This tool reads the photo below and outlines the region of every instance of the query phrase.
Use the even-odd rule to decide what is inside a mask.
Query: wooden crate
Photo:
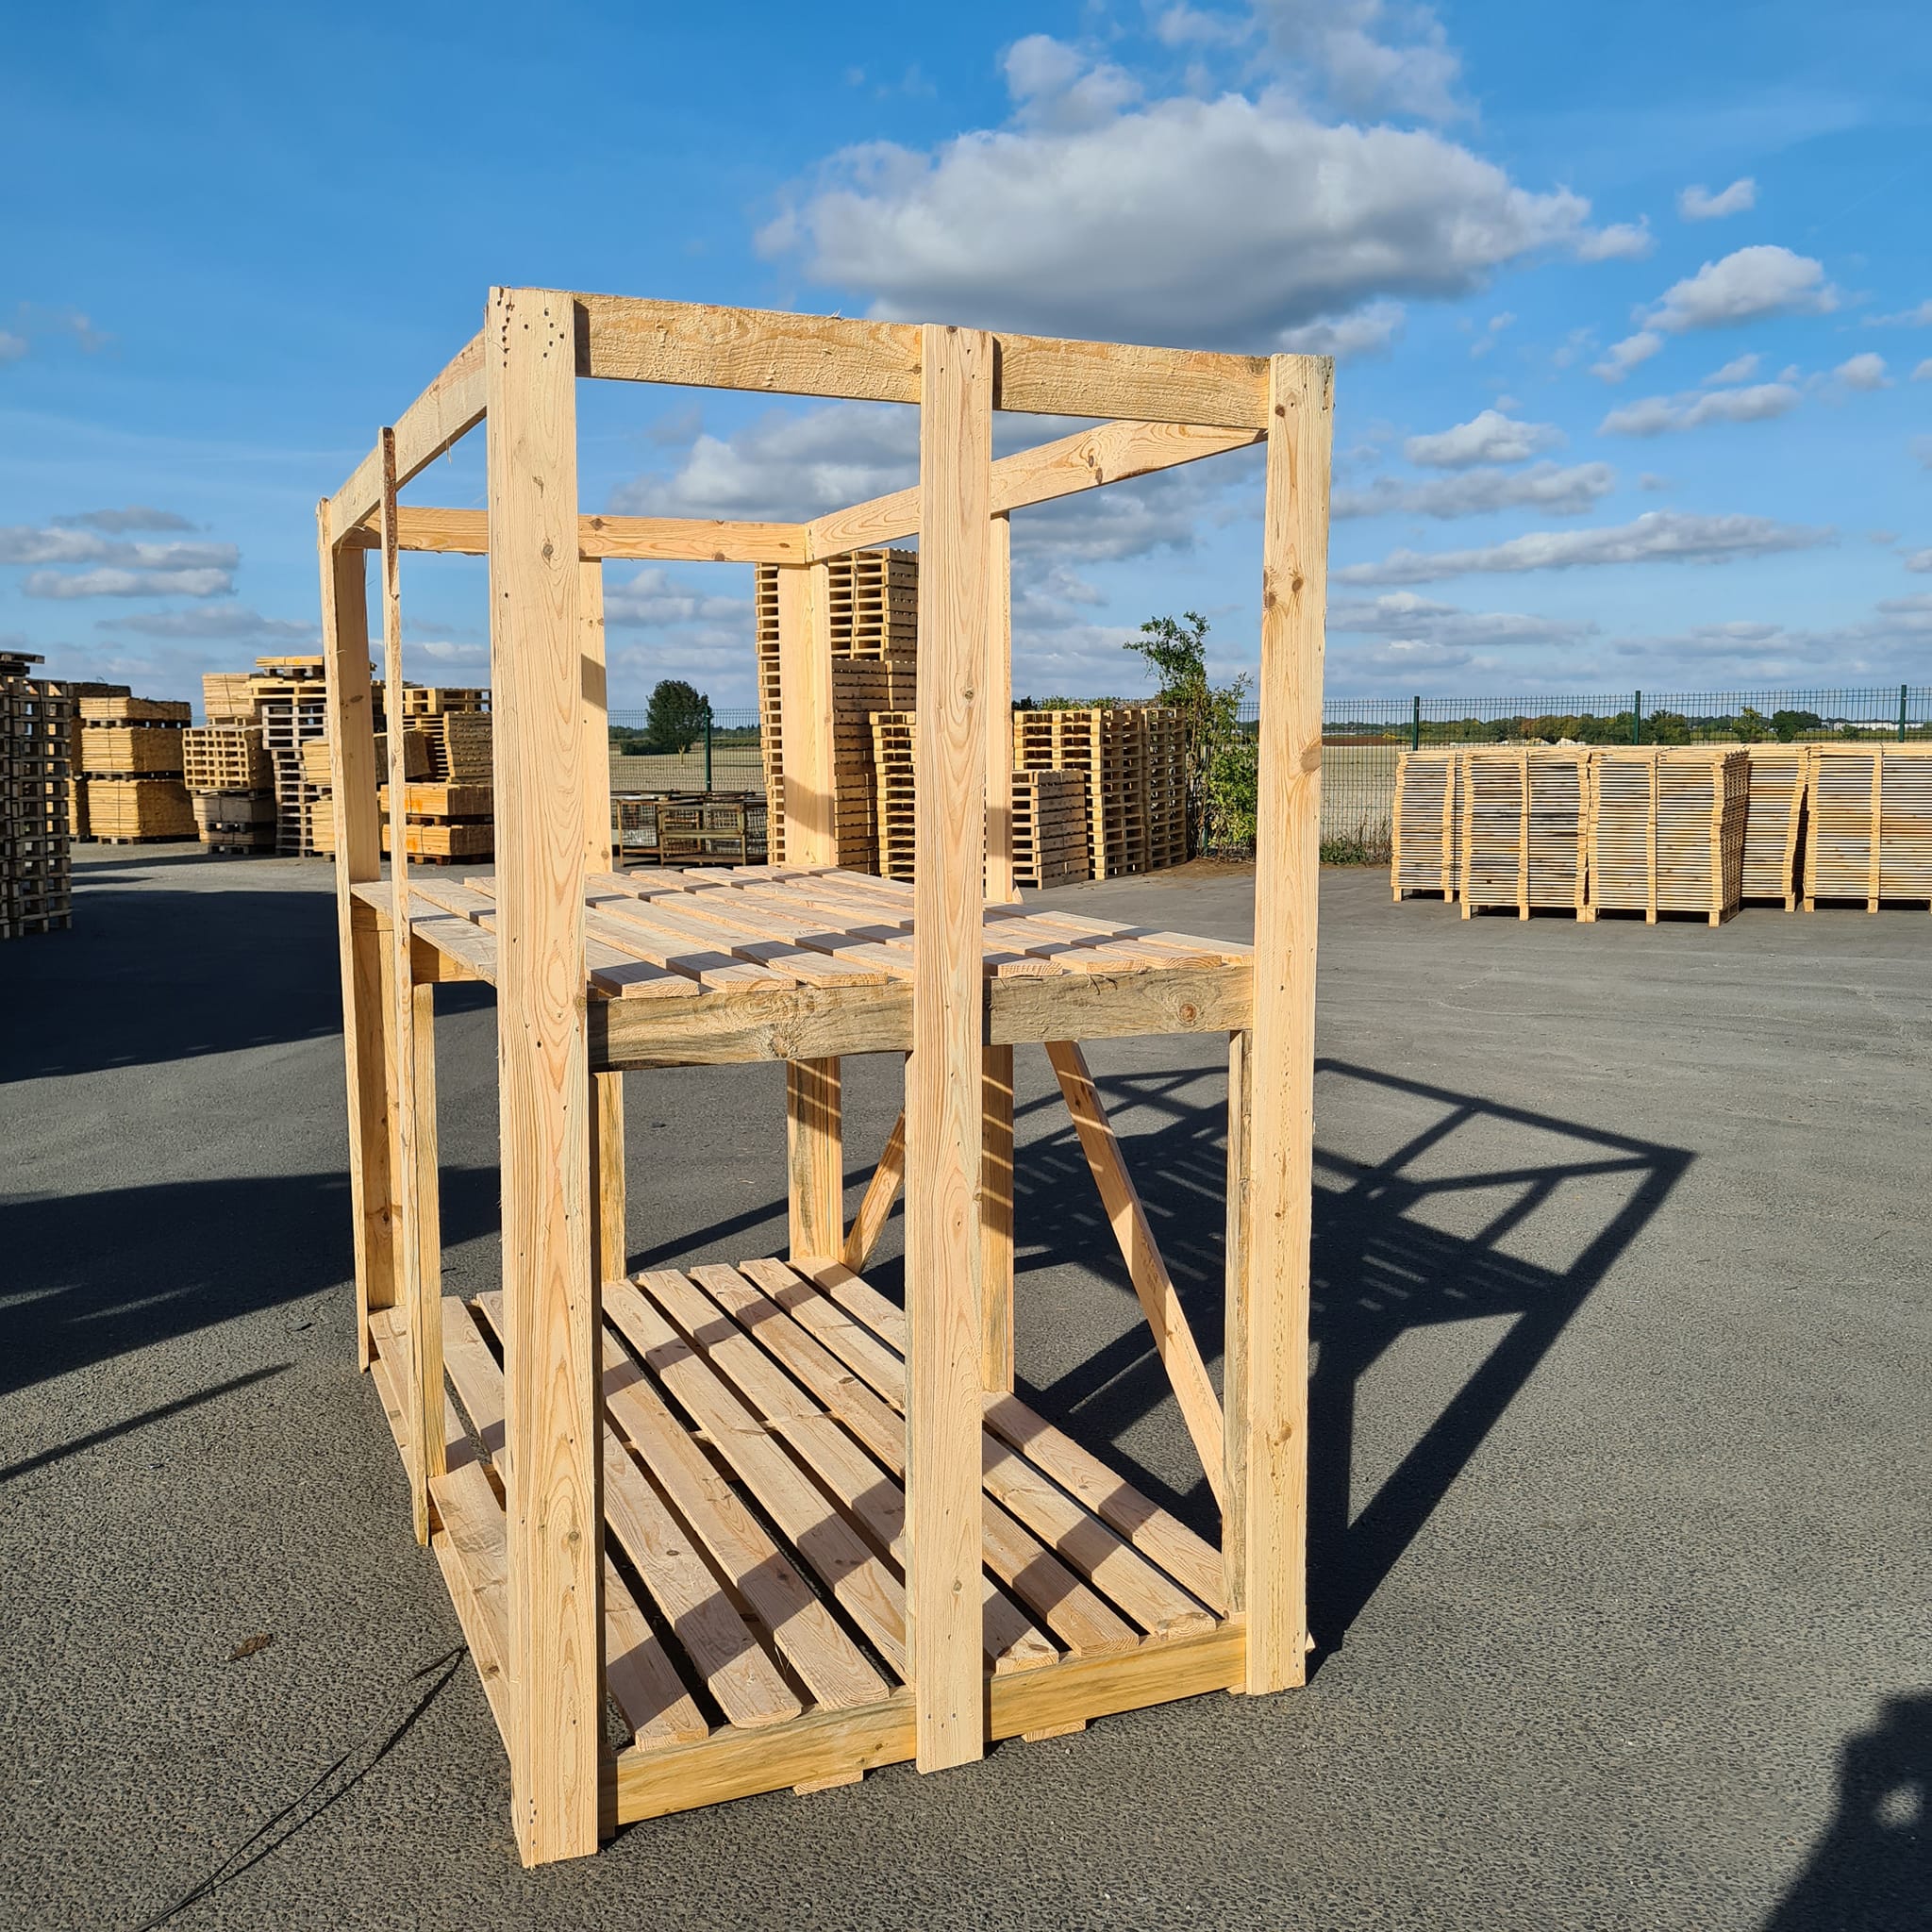
[[[1085,774],[1075,772],[1035,769],[1011,774],[1013,869],[1015,885],[1041,889],[1080,881],[1091,877],[1088,854],[1089,833]]]
[[[1814,910],[1819,901],[1862,901],[1874,913],[1883,903],[1932,903],[1932,742],[1880,744],[1813,744],[1809,749],[1803,887],[1805,910]]]
[[[1462,754],[1455,748],[1404,750],[1398,754],[1391,824],[1391,880],[1393,898],[1399,901],[1408,893],[1431,893],[1448,901],[1456,899],[1460,864]]]
[[[1715,926],[1737,911],[1742,881],[1751,767],[1741,747],[1597,747],[1590,761],[1589,850],[1586,920],[1603,911],[1641,912],[1652,924],[1663,913],[1694,913]]]
[[[79,716],[82,724],[134,724],[187,726],[192,723],[192,707],[187,701],[160,700],[122,694],[81,697],[79,701]]]
[[[260,727],[254,725],[230,724],[189,728],[181,733],[182,778],[191,794],[206,792],[242,792],[269,790],[273,781],[272,767],[262,745]]]
[[[210,725],[237,723],[253,723],[255,713],[250,673],[208,673],[202,676],[203,707],[206,719]]]
[[[187,790],[177,777],[137,776],[85,779],[87,818],[94,840],[112,842],[194,839],[197,831]]]
[[[112,776],[181,776],[187,730],[170,725],[125,724],[88,723],[81,731],[78,755],[80,771],[87,775]]]

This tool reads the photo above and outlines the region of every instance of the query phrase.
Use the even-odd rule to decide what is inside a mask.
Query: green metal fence
[[[710,714],[708,730],[682,746],[663,746],[651,742],[645,711],[614,710],[609,714],[612,789],[619,791],[749,791],[762,793],[764,786],[757,709],[717,709]]]

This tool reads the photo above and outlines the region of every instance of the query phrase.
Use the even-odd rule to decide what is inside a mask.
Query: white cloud
[[[29,345],[25,338],[10,331],[0,329],[0,366],[21,359],[27,354]]]
[[[1865,317],[1864,322],[1866,326],[1932,326],[1932,300],[1927,300],[1909,309],[1890,314]]]
[[[0,565],[106,563],[168,571],[195,568],[232,570],[240,559],[237,546],[225,543],[135,542],[108,537],[97,531],[73,527],[64,522],[49,526],[16,525],[0,526]]]
[[[1932,573],[1932,548],[1925,548],[1909,554],[1904,559],[1905,568],[1909,572],[1920,574]]]
[[[1911,379],[1915,382],[1932,380],[1932,358],[1926,358],[1919,363],[1914,369]]]
[[[1883,357],[1871,351],[1851,357],[1833,370],[1834,376],[1848,389],[1863,391],[1876,391],[1893,386]]]
[[[1426,674],[1469,668],[1478,661],[1472,651],[1405,638],[1365,648],[1353,647],[1335,653],[1343,669],[1385,675],[1392,675],[1400,681]]]
[[[1481,464],[1517,462],[1562,444],[1566,438],[1555,425],[1525,423],[1508,417],[1494,409],[1485,409],[1470,421],[1441,432],[1407,438],[1403,452],[1410,463],[1432,468],[1460,469]]]
[[[97,621],[97,628],[133,632],[152,637],[307,644],[316,642],[319,633],[316,624],[271,618],[244,606],[223,604],[205,608],[138,613]]]
[[[1432,8],[1422,4],[1391,5],[1385,0],[1255,0],[1254,12],[1266,30],[1270,47],[1281,59],[1317,75],[1331,99],[1345,111],[1366,114],[1386,113],[1434,121],[1457,119],[1468,111],[1455,96],[1461,65]]]
[[[1757,374],[1761,358],[1758,354],[1752,352],[1739,356],[1701,379],[1702,385],[1707,388],[1744,383]]]
[[[1645,258],[1655,251],[1656,243],[1644,219],[1635,224],[1614,224],[1583,237],[1578,242],[1575,251],[1579,259],[1589,262],[1610,260],[1634,260]]]
[[[607,623],[622,625],[671,626],[696,624],[740,624],[742,627],[741,641],[748,651],[752,639],[750,600],[742,596],[724,596],[705,592],[676,579],[660,567],[645,567],[625,581],[607,588],[605,603]]]
[[[1468,149],[1429,131],[1324,124],[1286,90],[1172,99],[1129,108],[1089,126],[968,132],[925,154],[885,142],[846,149],[831,158],[817,183],[758,238],[767,256],[797,254],[809,279],[863,292],[876,313],[1103,337],[1264,346],[1301,325],[1341,317],[1380,297],[1465,295],[1504,266],[1556,247],[1576,250],[1590,241],[1588,202],[1568,191],[1532,193]]]
[[[1751,209],[1756,204],[1756,183],[1753,177],[1746,176],[1736,181],[1714,195],[1701,185],[1687,186],[1678,195],[1677,206],[1680,217],[1687,221],[1698,222],[1722,218]]]
[[[1664,346],[1662,337],[1653,330],[1643,329],[1611,345],[1602,360],[1592,366],[1591,373],[1609,382],[1623,381],[1630,369],[1657,355]]]
[[[1667,491],[1673,486],[1671,478],[1661,474],[1645,472],[1640,475],[1638,481],[1640,489],[1649,492],[1659,492]]]
[[[1740,248],[1714,262],[1706,262],[1695,275],[1670,287],[1645,318],[1646,326],[1670,333],[1737,325],[1777,314],[1831,312],[1840,305],[1841,292],[1824,279],[1822,263],[1778,245],[1763,244]]]
[[[1341,360],[1384,352],[1391,346],[1404,320],[1405,310],[1399,303],[1377,301],[1346,316],[1322,318],[1281,332],[1277,340],[1281,349],[1291,353],[1333,356]]]
[[[1369,600],[1341,600],[1329,606],[1326,627],[1333,633],[1389,636],[1439,647],[1531,646],[1574,643],[1596,633],[1598,625],[1589,619],[1558,619],[1514,612],[1474,612],[1424,599],[1410,591],[1394,591]]]
[[[1800,400],[1798,391],[1788,384],[1777,383],[1643,399],[1608,413],[1599,426],[1599,433],[1648,437],[1667,432],[1695,429],[1711,423],[1742,423],[1772,419],[1788,413]]]
[[[1331,513],[1337,520],[1397,512],[1450,519],[1517,508],[1531,508],[1555,516],[1586,513],[1615,487],[1615,473],[1607,464],[1592,463],[1563,467],[1545,461],[1517,472],[1481,468],[1409,485],[1383,476],[1363,491],[1336,491],[1331,497]]]
[[[55,526],[90,528],[114,535],[121,535],[130,532],[186,531],[195,527],[190,520],[175,512],[142,505],[107,508],[54,517],[51,521]]]
[[[232,573],[224,569],[136,569],[103,567],[72,574],[44,570],[31,571],[20,586],[25,595],[42,599],[70,600],[100,596],[177,595],[207,597],[229,594],[233,588]]]
[[[491,660],[491,648],[488,644],[443,640],[409,641],[407,649],[408,656],[426,658],[439,666],[453,665],[471,665],[487,666]]]
[[[1833,531],[1782,524],[1745,514],[1704,515],[1655,510],[1623,525],[1588,530],[1534,532],[1485,548],[1429,554],[1399,549],[1379,562],[1349,566],[1334,574],[1338,582],[1364,584],[1421,583],[1473,574],[1558,570],[1650,561],[1720,561],[1740,557],[1759,557],[1811,547],[1833,541]]]
[[[1042,33],[1024,37],[1008,49],[1003,64],[1008,90],[1016,108],[1016,118],[1024,125],[1058,130],[1076,130],[1099,125],[1137,101],[1141,92],[1139,82],[1117,66],[1103,62],[1090,66],[1079,51]]]
[[[1469,353],[1473,360],[1487,356],[1496,345],[1502,334],[1516,322],[1517,318],[1513,312],[1504,311],[1491,317],[1484,329],[1472,345]]]

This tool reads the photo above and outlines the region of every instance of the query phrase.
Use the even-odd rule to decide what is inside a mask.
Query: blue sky
[[[1443,695],[1932,681],[1932,25],[1911,5],[1414,5],[1387,0],[1123,0],[1115,6],[633,8],[420,6],[358,14],[333,34],[290,8],[85,6],[18,13],[0,71],[0,142],[9,185],[0,248],[0,640],[44,653],[52,670],[189,696],[201,672],[313,645],[313,508],[478,323],[491,283],[542,285],[1239,349],[1332,348],[1340,360],[1328,674],[1332,692]],[[1037,695],[1138,691],[1120,641],[1154,611],[1203,609],[1223,672],[1255,659],[1259,471],[1242,455],[1016,518],[1016,690]],[[719,515],[805,515],[900,485],[916,470],[912,412],[586,383],[579,390],[585,508]],[[751,702],[749,572],[736,567],[606,568],[615,703],[641,705],[658,676],[691,676],[722,707]],[[487,664],[481,566],[432,558],[405,565],[407,670],[431,682],[478,682]],[[481,502],[476,438],[410,488],[414,502]],[[1005,418],[1003,449],[1062,425]]]

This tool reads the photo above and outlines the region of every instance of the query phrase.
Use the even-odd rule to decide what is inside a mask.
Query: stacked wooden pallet
[[[71,924],[70,817],[71,743],[75,701],[59,686],[26,675],[41,658],[22,652],[0,652],[0,941],[58,929]]]
[[[1154,849],[1150,832],[1149,743],[1153,707],[1123,706],[1016,712],[1013,726],[1014,768],[1078,771],[1085,775],[1087,788],[1090,876],[1099,880],[1149,870]],[[1163,839],[1162,851],[1175,852],[1171,834]],[[1180,855],[1185,856],[1184,798]]]
[[[1462,755],[1455,748],[1402,751],[1398,757],[1391,821],[1391,884],[1395,901],[1409,893],[1435,893],[1446,901],[1457,898],[1461,837]]]
[[[85,792],[83,811],[92,838],[112,843],[193,838],[194,824],[183,778],[185,736],[192,713],[187,702],[129,697],[92,697],[79,699],[78,767]]]
[[[768,861],[768,803],[759,792],[715,791],[688,793],[617,793],[612,796],[612,854],[618,864],[709,865],[762,864]]]
[[[1809,747],[1808,807],[1805,844],[1804,906],[1809,912],[1820,900],[1862,900],[1871,912],[1886,902],[1932,903],[1932,742],[1883,744],[1820,744]]]
[[[303,760],[303,745],[326,739],[325,661],[319,657],[258,659],[258,672],[249,678],[250,696],[272,769],[272,784],[276,807],[275,851],[281,857],[311,857],[318,849],[312,840],[320,791],[308,779]]]
[[[1742,900],[1777,899],[1790,911],[1796,906],[1803,819],[1810,765],[1809,747],[1799,743],[1765,742],[1745,747],[1749,777],[1740,892]]]
[[[493,856],[493,793],[491,786],[433,782],[405,784],[405,840],[408,858],[438,863],[481,859]],[[385,784],[379,791],[379,806],[384,814],[382,839],[385,853],[392,850],[389,819],[391,789]],[[333,812],[327,833],[333,844]]]
[[[1044,889],[1089,879],[1089,819],[1084,774],[1079,772],[1033,769],[1011,774],[1013,874],[1016,886]]]
[[[1148,870],[1158,870],[1187,862],[1189,833],[1187,784],[1187,742],[1184,714],[1178,709],[1153,706],[1138,708],[1147,735],[1146,754]]]
[[[914,877],[916,713],[908,709],[873,712],[871,720],[876,789],[877,870],[881,877],[909,880]]]
[[[1750,781],[1750,762],[1740,746],[1601,747],[1591,757],[1586,920],[1605,910],[1641,912],[1653,924],[1660,913],[1690,912],[1718,925],[1737,911],[1741,888]]]
[[[917,639],[917,558],[914,553],[885,549],[857,552],[826,562],[832,658],[838,844],[837,862],[846,870],[878,870],[875,808],[877,778],[872,760],[871,712],[913,709]],[[758,566],[755,591],[756,645],[761,756],[766,781],[773,862],[783,862],[783,724],[778,646],[778,565]]]
[[[183,774],[199,839],[212,854],[272,852],[275,843],[274,777],[259,724],[225,722],[189,729],[183,733]]]
[[[1589,752],[1581,747],[1481,748],[1465,753],[1462,855],[1458,889],[1465,919],[1477,908],[1510,907],[1526,920],[1534,908],[1562,908],[1582,915],[1586,899]]]

